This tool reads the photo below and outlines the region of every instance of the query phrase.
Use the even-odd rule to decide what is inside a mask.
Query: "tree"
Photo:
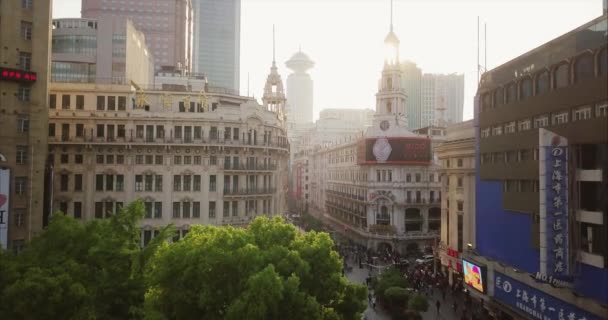
[[[81,223],[60,213],[53,215],[49,227],[33,240],[23,252],[18,255],[0,253],[0,271],[4,274],[0,286],[0,318],[5,319],[136,319],[142,316],[145,288],[142,275],[145,264],[158,245],[170,236],[168,227],[147,247],[142,250],[139,245],[140,236],[138,222],[144,214],[144,208],[142,202],[135,202],[108,219],[96,220],[85,223]]]
[[[357,319],[365,308],[366,289],[360,285],[351,284],[341,275],[341,264],[338,254],[331,249],[333,244],[327,233],[308,232],[304,234],[296,231],[294,227],[278,218],[271,219],[259,217],[246,229],[229,227],[193,226],[187,236],[177,243],[163,245],[151,260],[146,270],[146,281],[148,288],[145,298],[145,313],[147,319],[297,319]]]

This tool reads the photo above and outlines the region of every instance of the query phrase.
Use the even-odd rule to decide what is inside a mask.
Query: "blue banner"
[[[545,181],[546,227],[547,261],[547,274],[559,277],[567,277],[569,274],[569,240],[568,226],[569,222],[568,203],[568,161],[567,154],[568,150],[567,146],[558,145],[544,146],[546,159],[545,170]]]
[[[520,282],[499,272],[495,272],[494,298],[505,304],[510,306],[527,315],[530,319],[549,320],[600,320],[600,317],[594,315],[564,301]]]

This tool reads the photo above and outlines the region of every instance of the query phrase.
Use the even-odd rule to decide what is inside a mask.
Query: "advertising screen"
[[[361,141],[357,147],[357,159],[359,164],[430,164],[432,159],[431,152],[431,142],[429,138],[420,138],[414,137],[410,138],[394,137],[381,137],[379,138],[369,138]]]
[[[462,265],[465,283],[471,287],[482,293],[485,293],[485,286],[486,268],[475,264],[469,261],[462,259]]]

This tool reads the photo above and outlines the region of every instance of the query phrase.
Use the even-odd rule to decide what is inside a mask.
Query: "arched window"
[[[389,225],[390,223],[390,215],[389,215],[387,206],[383,205],[380,207],[380,211],[378,215],[376,220],[377,224],[385,225]]]
[[[392,113],[392,104],[389,100],[389,103],[388,101],[386,107],[387,109],[387,113]]]
[[[423,220],[420,211],[420,209],[416,208],[407,208],[405,211],[405,228],[406,232],[418,231],[422,231],[422,224]]]
[[[504,88],[500,87],[496,89],[496,90],[494,93],[494,103],[495,107],[501,106],[504,105]]]
[[[536,90],[535,95],[539,95],[544,93],[548,91],[549,89],[549,75],[548,71],[543,71],[539,73],[538,73],[536,77]]]
[[[565,87],[569,85],[569,68],[568,64],[564,63],[555,68],[554,73],[554,87],[556,88],[560,88]]]
[[[526,99],[531,96],[532,96],[532,80],[530,77],[526,77],[521,81],[520,86],[521,100]]]
[[[512,83],[508,85],[507,90],[507,103],[512,103],[516,101],[517,101],[517,88],[515,84],[513,83]]]
[[[598,55],[597,57],[598,75],[608,75],[608,48],[604,48]]]
[[[594,66],[593,59],[591,54],[585,54],[578,57],[575,62],[574,67],[575,82],[579,83],[580,82],[586,79],[592,78],[595,76],[594,71]]]

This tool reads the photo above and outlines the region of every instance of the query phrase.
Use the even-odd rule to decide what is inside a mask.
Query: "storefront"
[[[462,280],[462,262],[460,254],[457,250],[454,250],[449,248],[445,248],[440,250],[440,258],[442,266],[443,272],[448,274],[449,285]]]

